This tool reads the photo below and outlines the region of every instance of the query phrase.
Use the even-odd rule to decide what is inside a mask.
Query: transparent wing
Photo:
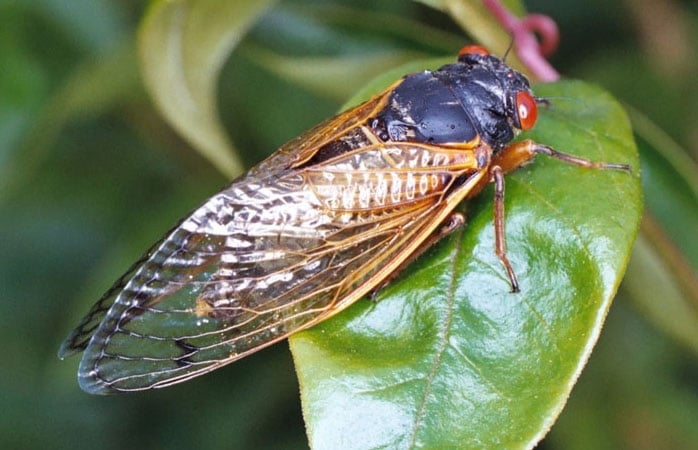
[[[361,141],[363,134],[358,128],[336,148],[323,144],[327,159],[317,159],[317,154],[303,148],[297,152],[281,151],[197,209],[160,242],[99,301],[61,347],[62,356],[85,349],[79,370],[80,387],[91,393],[107,393],[163,387],[206,373],[280,340],[343,309],[378,284],[410,256],[482,176],[472,151],[405,144],[379,145]],[[346,148],[349,141],[357,148]]]

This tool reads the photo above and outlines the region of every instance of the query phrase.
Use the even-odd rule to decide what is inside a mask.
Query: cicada
[[[123,275],[98,301],[60,347],[59,357],[84,351],[78,375],[80,385],[86,392],[102,394],[164,387],[204,374],[259,350],[337,314],[368,293],[374,292],[424,249],[465,221],[454,209],[461,202],[473,197],[492,181],[495,186],[495,250],[515,292],[519,289],[514,270],[506,257],[503,206],[504,175],[542,153],[582,167],[629,170],[627,165],[593,162],[562,153],[529,140],[510,143],[518,132],[535,126],[538,104],[544,101],[534,95],[526,78],[480,46],[465,46],[454,63],[435,70],[407,75],[373,98],[326,121],[295,138],[187,216]]]

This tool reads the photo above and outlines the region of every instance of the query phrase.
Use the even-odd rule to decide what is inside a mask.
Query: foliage
[[[49,1],[5,4],[0,11],[0,56],[4,68],[0,75],[0,237],[2,241],[0,323],[8,367],[0,378],[3,394],[0,439],[4,448],[121,448],[126,445],[178,448],[303,448],[307,446],[292,363],[283,344],[196,381],[163,391],[107,399],[87,396],[76,389],[74,360],[59,362],[54,353],[68,329],[120,272],[172,223],[227,181],[173,132],[154,109],[139,76],[137,25],[146,12],[128,2]],[[641,239],[598,346],[560,418],[542,445],[548,448],[689,448],[698,438],[694,424],[698,422],[695,272],[698,260],[694,231],[698,220],[695,120],[698,116],[695,55],[667,64],[664,54],[637,45],[648,40],[645,30],[624,18],[635,10],[613,2],[527,2],[528,9],[551,13],[563,31],[562,47],[552,63],[568,75],[603,85],[629,106],[642,160],[643,186],[649,214]],[[232,137],[240,164],[249,166],[295,135],[336,111],[342,102],[376,75],[407,60],[452,54],[465,40],[450,18],[418,3],[391,0],[383,2],[278,2],[265,11],[244,36],[209,44],[219,49],[240,41],[230,57],[199,85],[211,90],[217,79],[218,102],[206,110],[220,112],[226,138]],[[301,336],[303,341],[329,334],[335,339],[347,339],[333,332],[339,327],[367,325],[366,318],[401,302],[412,282],[433,265],[448,259],[460,237],[497,271],[491,243],[477,236],[491,231],[488,192],[468,207],[468,230],[440,244],[384,291],[375,306],[363,301],[336,320]],[[516,193],[534,187],[551,191],[536,178],[561,172],[570,177],[577,169],[542,159],[509,179],[507,207],[512,217],[530,205]],[[600,92],[587,85],[559,84],[544,95],[572,97]],[[696,27],[698,12],[690,5],[671,4],[681,12],[670,28]],[[584,188],[599,189],[607,175],[617,187],[624,174],[604,173],[578,179]],[[558,142],[543,123],[535,138],[574,154],[565,137]],[[551,119],[575,109],[575,101],[562,99],[545,116]],[[611,280],[603,297],[596,297],[596,312],[606,309],[615,281]],[[583,339],[570,343],[577,353],[558,360],[573,368]],[[537,261],[524,253],[514,259],[521,271]],[[507,298],[487,297],[488,308],[507,308]],[[695,31],[673,42],[695,48]],[[515,255],[527,250],[516,239],[510,244]],[[614,236],[613,244],[621,246],[632,236]],[[596,156],[594,146],[578,153]],[[547,372],[527,382],[546,381]],[[425,327],[422,343],[433,333]],[[509,232],[524,224],[515,220]]]

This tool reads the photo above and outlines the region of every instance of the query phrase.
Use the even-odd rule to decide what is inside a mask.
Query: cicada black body
[[[245,356],[334,315],[379,286],[443,232],[443,224],[463,222],[453,221],[455,205],[479,192],[494,180],[497,193],[503,190],[502,174],[518,167],[540,152],[583,166],[628,169],[624,166],[589,162],[529,141],[509,144],[518,131],[531,128],[536,120],[536,99],[525,77],[480,47],[468,46],[462,50],[456,63],[438,69],[407,75],[382,93],[302,134],[196,209],[159,242],[103,296],[61,346],[60,357],[84,350],[79,370],[79,385],[88,392],[101,394],[163,387],[206,373]],[[502,196],[495,198],[497,249],[515,291],[519,288],[504,249]]]

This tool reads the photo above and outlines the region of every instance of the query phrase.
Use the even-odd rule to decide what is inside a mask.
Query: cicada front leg
[[[601,169],[620,170],[631,173],[630,165],[604,162],[597,162],[560,152],[548,146],[537,143],[531,140],[524,140],[519,142],[513,143],[496,153],[493,157],[492,167],[499,166],[505,174],[513,171],[530,161],[538,154],[543,154],[562,161],[569,164],[592,169]]]
[[[489,182],[494,182],[494,219],[495,241],[495,252],[507,272],[513,293],[519,292],[519,284],[514,270],[507,256],[506,247],[504,198],[505,194],[505,185],[504,174],[509,173],[528,163],[538,154],[543,154],[570,164],[590,169],[619,170],[631,173],[630,165],[604,162],[597,162],[560,152],[548,146],[542,145],[530,140],[523,140],[509,145],[495,154],[489,169],[489,175],[473,190],[473,194],[477,194]]]

